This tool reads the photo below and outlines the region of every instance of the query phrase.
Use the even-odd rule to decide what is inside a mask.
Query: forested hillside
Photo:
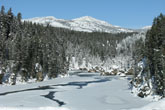
[[[67,70],[73,66],[73,59],[77,64],[79,68],[85,60],[85,67],[96,65],[104,65],[108,60],[115,58],[117,54],[123,53],[123,51],[118,52],[116,47],[118,43],[119,43],[128,36],[136,35],[138,33],[119,33],[115,34],[94,32],[90,33],[74,31],[69,30],[60,28],[55,28],[48,25],[44,26],[40,24],[33,23],[24,21],[23,23],[21,19],[22,18],[21,13],[18,13],[17,16],[13,15],[11,7],[6,13],[4,8],[2,5],[0,16],[0,45],[0,49],[1,53],[0,58],[1,64],[0,62],[1,78],[1,82],[9,82],[4,80],[2,76],[8,77],[13,76],[15,80],[19,76],[22,81],[28,81],[29,78],[37,78],[40,82],[46,75],[50,78],[55,77],[59,74],[67,74]]]

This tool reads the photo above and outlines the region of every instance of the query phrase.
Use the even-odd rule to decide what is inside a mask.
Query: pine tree
[[[151,74],[152,79],[154,79],[154,83],[153,81],[156,91],[156,93],[162,96],[165,95],[164,93],[165,89],[164,78],[165,80],[164,74],[165,74],[163,70],[164,64],[162,61],[163,61],[163,51],[162,51],[164,47],[164,45],[163,43],[165,39],[165,33],[164,35],[165,29],[164,27],[165,23],[165,16],[161,14],[160,13],[160,17],[159,15],[158,17],[154,19],[153,25],[150,31],[148,31],[146,39],[147,55],[149,65],[149,69]]]

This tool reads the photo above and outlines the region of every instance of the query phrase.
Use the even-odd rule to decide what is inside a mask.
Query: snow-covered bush
[[[37,81],[42,81],[43,79],[43,77],[42,66],[38,63],[35,64],[35,69]]]
[[[150,77],[148,73],[146,64],[145,60],[143,60],[139,62],[136,68],[137,75],[135,76],[134,77],[131,81],[130,84],[131,82],[132,89],[132,93],[134,93],[134,94],[139,96],[140,97],[144,98],[144,97],[156,95],[154,93],[154,86],[152,82],[153,82],[153,79],[150,79]]]

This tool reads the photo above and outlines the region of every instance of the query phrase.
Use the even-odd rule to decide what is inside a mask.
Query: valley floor
[[[129,88],[128,83],[130,78],[114,76],[101,76],[97,73],[74,73],[68,77],[64,78],[58,78],[41,82],[10,86],[0,86],[0,110],[164,110],[165,106],[165,99],[158,102],[153,102],[134,96]]]

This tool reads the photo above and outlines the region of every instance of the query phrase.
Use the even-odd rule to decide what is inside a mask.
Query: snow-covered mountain
[[[149,30],[150,30],[152,26],[145,26],[139,29],[136,29],[133,31],[145,33]]]
[[[117,26],[112,25],[107,22],[93,18],[94,17],[86,16],[70,20],[58,19],[52,16],[47,16],[49,17],[38,17],[29,19],[25,19],[25,21],[30,21],[34,23],[40,23],[45,25],[49,24],[54,27],[58,27],[65,28],[77,31],[92,32],[102,32],[113,33],[128,32],[132,32],[135,30],[129,29],[128,29]]]
[[[151,29],[152,26],[146,26],[144,27],[141,28],[147,30]]]

